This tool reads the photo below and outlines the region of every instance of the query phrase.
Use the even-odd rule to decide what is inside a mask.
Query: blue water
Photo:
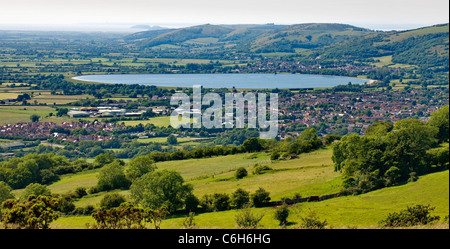
[[[350,82],[353,84],[363,84],[369,80],[346,77],[333,76],[313,75],[287,74],[119,74],[112,74],[110,75],[90,75],[74,77],[74,79],[91,82],[125,84],[131,84],[150,85],[168,87],[192,87],[195,85],[202,85],[203,88],[225,88],[252,89],[273,89],[277,88],[281,89],[292,88],[308,88],[331,87],[339,85],[344,85]]]

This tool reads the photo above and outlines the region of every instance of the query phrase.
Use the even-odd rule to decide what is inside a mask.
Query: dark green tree
[[[163,206],[167,206],[169,213],[183,207],[184,201],[187,196],[192,193],[192,186],[184,183],[184,179],[177,171],[162,170],[146,174],[134,181],[130,188],[131,192],[131,198],[145,207],[149,207],[153,209],[157,209]]]

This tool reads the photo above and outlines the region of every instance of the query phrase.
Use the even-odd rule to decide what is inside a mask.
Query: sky
[[[0,29],[6,27],[16,27],[28,25],[41,26],[85,26],[94,25],[141,24],[173,26],[190,26],[196,24],[262,24],[266,23],[287,24],[293,24],[315,22],[344,23],[372,29],[405,29],[449,22],[449,4],[448,0],[348,0],[223,0],[219,1],[213,0],[0,0]]]

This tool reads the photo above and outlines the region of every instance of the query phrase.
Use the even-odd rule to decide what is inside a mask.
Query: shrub
[[[245,168],[241,167],[237,169],[235,175],[235,176],[237,179],[241,179],[247,176],[248,174],[247,170]]]
[[[253,171],[253,174],[258,175],[260,175],[266,173],[268,171],[273,170],[272,168],[266,165],[259,165],[255,167]]]
[[[410,176],[408,180],[408,182],[414,182],[418,180],[418,177],[416,172],[412,172],[408,175]]]
[[[313,229],[323,229],[326,227],[327,223],[327,220],[321,221],[314,211],[310,211],[306,217],[302,217],[301,220],[301,226],[302,228]]]
[[[287,223],[287,219],[289,215],[289,210],[287,205],[285,204],[284,204],[276,210],[274,216],[275,219],[279,221],[279,225],[282,226],[286,226],[288,222]]]
[[[280,154],[278,151],[273,151],[271,154],[271,155],[270,159],[274,161],[279,159],[281,155]]]
[[[195,213],[193,212],[189,212],[189,214],[183,221],[183,227],[187,229],[195,228],[196,224],[195,223],[194,216],[195,218]]]
[[[185,210],[190,212],[193,211],[197,211],[200,203],[199,199],[193,194],[191,193],[187,195],[185,199]]]
[[[249,204],[250,202],[250,193],[242,189],[237,189],[232,195],[232,200],[231,202],[234,207],[238,209],[240,209]]]
[[[239,227],[246,228],[255,228],[259,225],[258,224],[262,219],[264,215],[258,215],[254,214],[249,206],[246,206],[246,207],[238,212],[235,217],[236,222]]]
[[[87,207],[77,207],[73,210],[71,214],[74,215],[90,215],[96,211],[94,207],[95,206],[89,205],[85,206]]]
[[[105,195],[100,202],[100,206],[106,209],[114,208],[115,207],[119,207],[122,203],[126,202],[125,198],[123,195],[116,193],[109,193]]]
[[[65,214],[69,214],[73,212],[75,210],[75,206],[71,197],[69,196],[61,196],[58,201],[59,203],[58,208],[57,210]]]
[[[2,222],[6,227],[10,225],[14,227],[29,229],[48,229],[51,222],[55,220],[59,217],[56,211],[58,207],[58,199],[46,196],[39,195],[41,196],[29,195],[25,201],[19,203],[17,200],[9,199],[5,201],[1,204],[2,212]]]
[[[266,205],[270,200],[270,193],[266,191],[262,188],[259,188],[255,193],[251,195],[251,199],[252,203],[255,207],[262,207]]]
[[[126,177],[124,171],[123,166],[118,160],[114,160],[113,162],[104,166],[99,172],[97,177],[98,181],[97,185],[100,191],[104,191],[109,190],[120,188],[126,188],[130,186],[130,181]]]
[[[25,189],[20,199],[22,201],[26,200],[28,197],[32,195],[37,196],[52,196],[51,191],[47,186],[37,183],[30,183]]]
[[[212,195],[207,195],[207,194],[203,196],[200,201],[200,205],[204,211],[209,212],[213,211],[213,199]]]
[[[86,195],[87,195],[86,188],[84,187],[77,187],[75,190],[75,194],[76,198],[81,198]]]
[[[212,200],[213,209],[216,211],[221,211],[228,210],[230,207],[230,198],[227,194],[223,193],[224,194],[216,193],[213,196],[213,202]]]
[[[419,225],[425,225],[436,220],[438,220],[441,218],[438,216],[431,216],[429,211],[433,211],[435,208],[428,205],[421,205],[419,204],[415,206],[409,207],[408,206],[406,210],[402,210],[398,213],[396,212],[388,214],[385,220],[380,221],[380,227],[403,227]]]

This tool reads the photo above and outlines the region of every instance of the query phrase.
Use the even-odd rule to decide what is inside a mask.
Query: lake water
[[[308,88],[331,87],[339,85],[344,85],[350,82],[353,84],[362,84],[370,80],[335,76],[311,75],[289,74],[112,74],[110,75],[90,75],[74,77],[74,79],[85,81],[104,83],[127,84],[152,85],[166,87],[192,87],[195,85],[201,85],[205,88],[226,88],[253,89],[267,89]]]

